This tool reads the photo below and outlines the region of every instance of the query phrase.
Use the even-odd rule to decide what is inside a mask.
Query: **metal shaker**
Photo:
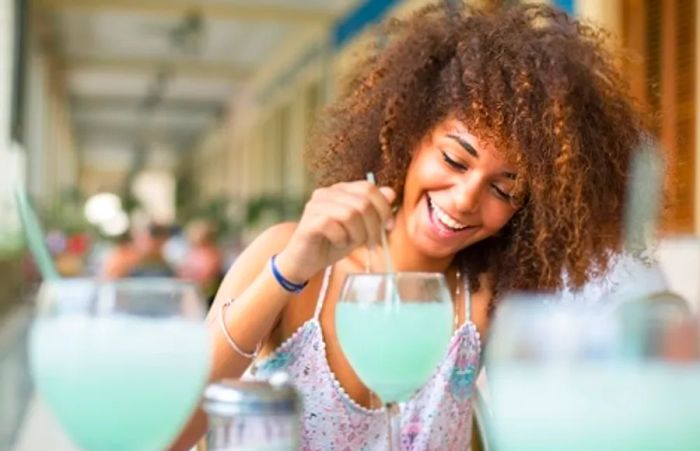
[[[206,440],[208,451],[256,451],[261,450],[284,451],[297,450],[299,446],[300,412],[301,402],[296,392],[289,384],[258,381],[222,380],[209,385],[205,391],[203,407],[208,416],[209,426]]]

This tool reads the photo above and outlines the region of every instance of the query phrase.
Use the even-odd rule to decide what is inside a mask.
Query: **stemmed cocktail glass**
[[[360,379],[368,388],[378,395],[386,407],[388,416],[390,449],[400,450],[399,403],[407,400],[422,386],[426,383],[445,354],[453,329],[453,304],[444,276],[440,273],[401,272],[397,273],[371,273],[351,274],[347,276],[336,308],[336,325],[337,335],[345,355]]]

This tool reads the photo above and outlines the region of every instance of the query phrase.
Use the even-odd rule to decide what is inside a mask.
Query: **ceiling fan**
[[[201,51],[204,40],[205,26],[205,22],[201,12],[196,9],[188,10],[177,22],[172,25],[148,25],[144,27],[146,32],[161,36],[167,41],[172,51],[178,55],[188,55],[192,56],[196,55]]]

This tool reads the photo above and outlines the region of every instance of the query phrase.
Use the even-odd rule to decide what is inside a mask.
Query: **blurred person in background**
[[[113,248],[107,252],[102,265],[100,276],[106,279],[116,279],[126,277],[133,271],[139,260],[139,253],[135,246],[131,236],[131,233],[127,231],[116,238]]]
[[[170,227],[170,235],[163,247],[163,255],[167,263],[173,268],[180,268],[184,263],[190,248],[190,244],[185,231],[182,226],[176,224]]]
[[[163,248],[170,235],[170,230],[168,226],[152,222],[145,229],[136,235],[136,247],[138,254],[138,261],[128,273],[128,277],[173,277],[175,273],[164,257]]]
[[[178,276],[196,283],[207,300],[212,301],[222,278],[222,254],[216,243],[217,231],[212,223],[202,218],[189,223],[186,228],[186,233],[190,246],[185,258],[178,270]]]
[[[455,1],[426,6],[405,20],[391,20],[384,40],[355,69],[346,92],[322,114],[309,147],[312,167],[320,186],[311,196],[298,223],[277,224],[261,234],[239,257],[223,281],[207,319],[214,342],[212,380],[225,378],[264,379],[277,371],[286,371],[303,400],[301,449],[386,449],[387,420],[377,398],[358,377],[339,346],[334,314],[345,275],[365,271],[368,258],[386,227],[391,258],[397,271],[443,272],[453,293],[456,328],[449,347],[432,380],[406,402],[401,413],[403,449],[470,449],[473,390],[491,320],[503,296],[512,291],[576,291],[612,270],[623,247],[622,227],[627,186],[635,153],[650,139],[646,122],[634,103],[603,32],[544,4],[512,4],[481,10],[468,10]],[[189,449],[206,431],[206,416],[199,410],[173,448]],[[379,186],[363,181],[368,171],[376,173]]]
[[[74,233],[69,233],[58,230],[52,230],[47,233],[46,239],[47,245],[52,256],[58,272],[61,276],[68,277],[77,277],[84,274],[86,254],[90,248],[90,241],[87,234],[78,232]]]

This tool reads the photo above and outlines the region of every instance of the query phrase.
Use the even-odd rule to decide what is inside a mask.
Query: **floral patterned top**
[[[285,371],[303,399],[303,409],[301,427],[301,450],[322,450],[363,451],[387,449],[388,437],[387,415],[384,408],[370,409],[361,406],[351,399],[340,385],[328,364],[319,317],[323,301],[326,295],[331,268],[327,268],[314,316],[306,322],[271,355],[255,364],[243,377],[247,379],[266,379],[278,371]],[[471,441],[472,409],[470,397],[480,365],[481,341],[474,323],[468,318],[452,337],[446,355],[429,381],[405,403],[401,404],[401,438],[403,450],[469,450]],[[465,300],[469,316],[471,299],[465,282]]]

